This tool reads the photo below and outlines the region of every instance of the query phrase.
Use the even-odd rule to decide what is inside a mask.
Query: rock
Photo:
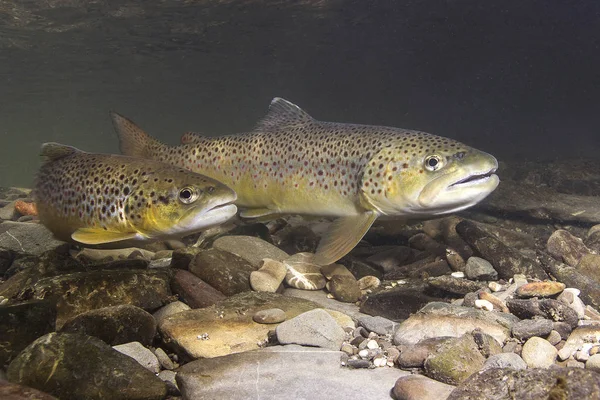
[[[7,400],[58,400],[57,398],[48,394],[29,387],[23,386],[9,382],[4,380],[0,376],[0,398]]]
[[[311,301],[319,305],[321,308],[338,311],[347,315],[356,320],[361,317],[366,316],[366,314],[361,313],[358,306],[354,303],[344,303],[328,297],[328,294],[323,291],[308,291],[292,288],[284,289],[283,296],[295,297]]]
[[[398,246],[375,254],[366,259],[367,262],[376,266],[383,272],[386,273],[391,271],[412,261],[410,261],[413,256],[413,250],[408,247],[402,246]],[[379,277],[379,275],[373,274],[369,274]]]
[[[584,255],[592,253],[585,245],[582,240],[576,237],[567,231],[565,230],[557,230],[549,237],[547,244],[547,249],[548,253],[558,260],[563,262],[570,266],[575,267]]]
[[[381,283],[380,279],[374,276],[364,276],[357,281],[359,286],[360,291],[361,290],[370,290],[378,288],[381,284]]]
[[[278,290],[285,277],[287,272],[287,268],[282,262],[270,259],[264,259],[262,265],[258,271],[251,272],[250,277],[250,284],[253,290],[258,291],[270,292],[274,293]]]
[[[600,255],[596,254],[584,254],[576,266],[577,271],[583,275],[591,279],[600,284]]]
[[[577,289],[573,288],[566,288],[556,299],[566,304],[577,313],[579,319],[584,319],[585,315],[586,307],[582,300],[578,297],[581,292]]]
[[[255,399],[354,399],[359,392],[361,397],[367,399],[382,399],[389,398],[389,392],[398,378],[409,373],[392,368],[362,369],[340,368],[340,358],[345,353],[318,348],[308,348],[294,345],[269,347],[264,349],[209,359],[196,360],[181,367],[177,379],[184,399]]]
[[[292,226],[288,225],[276,233],[273,237],[274,244],[280,249],[289,254],[294,254],[302,252],[309,252],[314,253],[318,246],[320,238],[309,226]]]
[[[90,264],[101,261],[111,261],[119,259],[130,259],[139,256],[144,259],[148,260],[152,260],[156,253],[143,249],[132,247],[128,248],[116,249],[99,249],[85,248],[78,252],[75,258],[85,263]]]
[[[39,256],[48,251],[54,251],[62,253],[67,253],[70,246],[69,244],[55,239],[52,233],[46,227],[41,224],[29,223],[21,223],[8,221],[4,221],[0,226],[0,250],[7,250],[18,256]]]
[[[0,208],[0,220],[16,220],[20,215],[16,209],[15,208],[15,201],[11,202]]]
[[[333,276],[341,276],[341,275],[350,277],[355,279],[353,275],[343,264],[335,264],[326,265],[321,268],[321,273],[327,278],[325,279],[331,280]]]
[[[567,340],[570,335],[572,331],[572,329],[570,325],[564,322],[554,322],[553,325],[553,330],[554,330],[559,333],[559,334],[563,340]]]
[[[168,370],[172,370],[176,368],[176,367],[175,363],[171,360],[164,350],[160,348],[156,348],[154,351],[154,355],[155,355],[159,362],[161,367]]]
[[[483,291],[478,291],[477,294],[478,298],[482,300],[485,300],[492,304],[494,309],[507,313],[509,312],[509,310],[505,303],[500,299],[494,295],[490,293]]]
[[[486,358],[481,354],[475,341],[472,335],[466,334],[456,338],[450,339],[441,344],[425,361],[424,365],[426,374],[429,377],[447,384],[455,385],[465,380],[472,374],[478,371],[482,368]]]
[[[153,315],[154,318],[157,324],[160,324],[165,318],[178,313],[192,309],[188,305],[184,303],[179,301],[175,301],[168,304],[157,310]]]
[[[550,281],[544,282],[536,282],[528,283],[524,285],[517,288],[516,293],[519,297],[527,298],[536,297],[551,297],[556,295],[562,292],[565,289],[566,285],[560,282]]]
[[[564,345],[559,351],[558,356],[559,360],[565,360],[574,355],[585,343],[598,342],[600,337],[600,326],[594,325],[589,326],[584,326],[576,328],[569,336]]]
[[[280,323],[286,320],[286,315],[284,311],[280,309],[276,308],[268,309],[258,311],[252,316],[253,321],[262,324],[273,324]]]
[[[50,332],[54,332],[56,313],[54,306],[50,302],[44,301],[32,301],[15,305],[0,307],[0,366],[6,365],[34,340]]]
[[[440,289],[453,294],[462,295],[472,292],[476,292],[479,290],[487,288],[487,285],[483,282],[476,282],[461,278],[457,278],[447,275],[431,278],[426,281],[428,285],[434,288]]]
[[[600,354],[594,354],[586,361],[585,366],[586,369],[597,372],[600,372]]]
[[[407,281],[407,284],[401,285],[374,293],[370,294],[360,307],[360,311],[366,314],[383,317],[392,320],[402,320],[407,318],[414,313],[430,302],[439,301],[440,298],[432,296],[426,293],[425,284],[420,281]]]
[[[394,331],[398,324],[388,319],[378,316],[365,316],[358,319],[358,325],[364,327],[370,332],[374,332],[380,335],[393,335]]]
[[[207,307],[225,299],[225,295],[189,271],[176,269],[175,274],[171,283],[171,288],[173,292],[179,296],[179,298],[192,308],[200,308]],[[246,288],[245,284],[240,286]]]
[[[555,260],[547,254],[539,252],[538,256],[541,260],[545,270],[554,276],[558,281],[562,282],[568,287],[577,288],[581,290],[581,299],[586,303],[597,309],[600,309],[600,284],[597,280],[597,277],[589,277],[581,273],[575,267],[570,267]]]
[[[319,307],[316,303],[306,300],[271,293],[250,291],[235,295],[221,302],[209,307],[181,312],[166,318],[159,325],[159,330],[165,340],[169,342],[180,356],[188,358],[197,358],[201,357],[210,358],[238,352],[243,352],[259,348],[259,343],[265,342],[273,325],[258,324],[252,320],[253,315],[258,311],[271,308],[281,308],[286,314],[287,318],[292,318],[304,312]]]
[[[341,259],[336,262],[343,265],[358,279],[368,276],[373,276],[377,278],[383,278],[383,273],[381,269],[352,255],[347,255]]]
[[[414,344],[425,338],[445,336],[457,337],[478,328],[490,335],[500,343],[504,343],[508,337],[513,324],[519,320],[515,316],[508,314],[489,312],[477,310],[471,308],[436,302],[427,305],[400,324],[394,335],[394,344]]]
[[[140,308],[130,305],[115,306],[97,309],[82,313],[67,321],[62,327],[61,332],[72,333],[78,333],[90,336],[94,336],[113,346],[131,342],[139,342],[149,346],[152,342],[156,333],[156,321],[152,315]]]
[[[559,301],[551,299],[545,299],[539,300],[535,298],[534,299],[522,300],[515,299],[507,301],[507,306],[513,314],[522,319],[532,318],[538,316],[543,318],[550,319],[556,322],[563,321],[567,323],[572,327],[577,326],[578,320],[577,313],[567,305]]]
[[[549,343],[550,343],[554,346],[561,342],[562,339],[560,333],[559,334],[556,330],[552,330],[545,339],[549,341]]]
[[[151,351],[138,342],[132,342],[113,346],[113,349],[132,358],[145,368],[157,375],[160,370],[160,364],[155,354]]]
[[[257,269],[254,265],[250,263],[243,258],[223,250],[214,248],[199,253],[189,266],[189,271],[220,292],[227,296],[251,290],[249,281],[251,273]]]
[[[41,279],[34,286],[34,298],[45,299],[55,302],[57,311],[56,328],[60,329],[67,320],[81,313],[95,309],[125,304],[130,304],[149,311],[155,310],[164,304],[171,295],[169,282],[170,278],[170,270],[122,270],[118,271],[104,270],[76,273]]]
[[[514,324],[512,328],[512,335],[516,338],[520,340],[526,340],[532,337],[536,336],[541,337],[545,337],[550,334],[553,329],[553,322],[547,319],[525,319]]]
[[[393,394],[397,400],[445,400],[455,388],[455,386],[445,384],[421,375],[409,375],[401,377],[397,380],[392,390]]]
[[[557,355],[557,349],[546,340],[538,337],[532,337],[527,340],[523,346],[521,354],[522,358],[530,368],[548,368],[553,365]]]
[[[498,276],[497,271],[493,267],[491,263],[484,259],[477,257],[470,257],[467,261],[465,268],[465,273],[468,279],[477,280],[488,281],[492,280],[493,281],[497,280]]]
[[[341,275],[334,275],[331,279],[327,284],[329,290],[334,297],[335,298],[340,301],[343,302],[353,303],[359,300],[361,293],[358,284],[356,280],[353,276]]]
[[[275,246],[259,238],[251,236],[222,236],[214,241],[213,246],[216,249],[228,252],[244,259],[256,269],[260,267],[262,260],[266,258],[282,261],[290,256]]]
[[[464,272],[466,266],[466,262],[459,253],[453,249],[449,248],[446,251],[446,260],[452,271],[459,272]]]
[[[444,256],[446,252],[446,246],[436,241],[436,240],[424,233],[418,233],[409,238],[409,243],[410,247],[438,256]]]
[[[503,352],[502,344],[498,342],[495,338],[485,333],[478,329],[474,330],[471,333],[480,351],[485,358],[501,353]]]
[[[402,350],[399,355],[397,362],[398,366],[402,368],[423,368],[425,361],[435,350],[437,348],[446,341],[450,339],[450,337],[431,337],[433,338],[424,339],[413,345],[403,346]]]
[[[326,280],[320,271],[320,266],[306,261],[309,258],[304,253],[300,253],[283,261],[285,266],[286,266],[287,270],[285,278],[285,282],[292,287],[305,290],[319,290],[324,288],[326,284]]]
[[[60,398],[158,399],[162,399],[166,394],[166,386],[162,381],[131,358],[114,350],[99,339],[83,335],[62,333],[50,333],[36,340],[23,351],[8,367],[8,379],[13,382],[39,389]]]
[[[316,309],[301,314],[282,323],[276,329],[276,333],[279,343],[284,344],[296,344],[321,347],[336,351],[340,349],[345,337],[345,332],[336,322],[330,314],[321,309]]]
[[[494,355],[490,356],[485,362],[482,370],[484,371],[488,369],[495,368],[522,370],[527,368],[527,364],[518,354],[512,353],[501,353]]]
[[[509,247],[494,237],[488,234],[478,227],[475,223],[465,220],[456,225],[456,229],[460,236],[483,258],[489,261],[497,272],[499,277],[505,279],[510,279],[516,274],[523,274],[541,280],[548,279],[547,275],[538,263],[521,255],[518,251]]]
[[[204,251],[197,247],[184,247],[173,251],[171,263],[171,267],[184,270],[188,269],[190,264],[200,252]]]
[[[468,379],[462,382],[448,398],[448,400],[475,400],[484,399],[507,400],[515,399],[524,400],[555,399],[595,399],[600,398],[600,374],[576,368],[531,369],[523,370],[492,368],[478,374],[474,374]]]

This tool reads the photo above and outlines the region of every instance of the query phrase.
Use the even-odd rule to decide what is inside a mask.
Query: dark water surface
[[[54,140],[94,152],[118,152],[117,141],[107,113],[112,109],[130,117],[150,133],[173,144],[185,130],[194,130],[216,135],[248,130],[265,113],[271,98],[278,95],[298,104],[318,119],[394,126],[423,130],[460,140],[505,159],[550,159],[588,157],[598,160],[600,141],[600,1],[491,1],[469,0],[441,1],[341,1],[85,1],[81,0],[13,1],[0,0],[0,186],[30,186],[38,164],[37,152],[41,143]]]

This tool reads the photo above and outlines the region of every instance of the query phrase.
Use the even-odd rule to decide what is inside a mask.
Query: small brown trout
[[[123,154],[162,161],[204,174],[225,183],[236,191],[242,217],[260,217],[276,214],[300,214],[316,216],[337,217],[321,240],[314,258],[315,263],[323,265],[335,262],[349,252],[361,239],[378,217],[395,218],[425,218],[459,211],[478,203],[493,191],[499,183],[496,171],[498,164],[493,156],[453,140],[423,132],[387,127],[317,121],[297,106],[281,98],[274,98],[265,118],[250,132],[218,137],[207,137],[197,134],[187,134],[182,137],[182,146],[168,146],[152,138],[131,121],[115,113],[111,114]]]
[[[121,155],[93,154],[81,151],[76,148],[55,143],[45,143],[40,154],[46,158],[38,173],[34,196],[40,221],[59,238],[92,245],[119,242],[125,240],[146,240],[184,236],[224,222],[236,214],[237,208],[233,203],[236,199],[235,192],[218,181],[182,168],[145,159],[137,159]]]

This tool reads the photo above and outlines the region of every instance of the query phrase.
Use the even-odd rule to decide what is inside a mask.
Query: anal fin
[[[72,239],[78,242],[85,244],[92,245],[116,242],[136,238],[138,237],[138,233],[134,232],[126,232],[108,231],[103,229],[93,228],[78,228],[71,236]]]
[[[377,213],[372,211],[368,211],[359,215],[339,218],[332,223],[326,233],[322,237],[316,252],[313,258],[314,263],[320,265],[327,265],[335,262],[350,252],[360,241],[378,217]]]

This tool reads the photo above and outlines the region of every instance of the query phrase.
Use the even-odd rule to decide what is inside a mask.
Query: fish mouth
[[[497,177],[495,174],[497,167],[494,167],[485,172],[474,173],[453,183],[449,185],[448,189],[458,189],[463,188],[485,184],[492,179],[496,179]]]

